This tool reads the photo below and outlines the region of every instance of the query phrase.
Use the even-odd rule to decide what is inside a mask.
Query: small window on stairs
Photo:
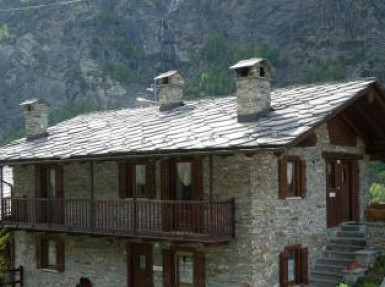
[[[280,286],[283,287],[293,286],[308,283],[308,249],[304,248],[300,245],[294,245],[292,246],[287,246],[284,251],[280,255]]]

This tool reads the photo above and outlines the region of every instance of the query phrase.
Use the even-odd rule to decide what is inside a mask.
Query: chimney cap
[[[169,71],[161,74],[154,78],[154,80],[157,80],[170,77],[173,76],[177,74],[181,75],[179,71],[175,70],[171,70],[173,71]]]
[[[258,64],[263,64],[265,65],[272,71],[273,68],[271,64],[267,59],[259,58],[251,58],[253,59],[242,60],[230,67],[231,70],[235,70],[241,68],[253,67],[254,66]]]
[[[46,101],[42,99],[38,98],[32,98],[34,99],[29,99],[21,103],[20,106],[26,106],[35,104],[39,103],[43,103],[47,105],[48,105]]]

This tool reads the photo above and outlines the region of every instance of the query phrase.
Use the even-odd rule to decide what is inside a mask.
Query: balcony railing
[[[234,236],[234,200],[219,202],[189,201],[169,201],[129,199],[123,200],[60,199],[13,198],[1,199],[2,223],[9,228],[28,230],[62,232],[107,235],[130,237],[169,239],[197,242],[210,242],[227,241]]]

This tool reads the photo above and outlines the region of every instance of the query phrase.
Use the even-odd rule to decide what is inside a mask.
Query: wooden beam
[[[344,160],[358,160],[363,159],[364,156],[361,154],[355,154],[345,153],[333,152],[323,151],[322,153],[322,157],[326,159],[330,159],[339,160],[337,159]]]
[[[369,123],[369,125],[373,127],[379,135],[381,135],[382,138],[385,138],[385,130],[378,126],[378,125],[368,114],[363,111],[362,107],[358,106],[355,107],[355,108],[359,114],[363,119]]]
[[[345,113],[341,114],[341,119],[357,134],[360,138],[364,140],[365,143],[370,143],[371,141],[367,136],[363,134],[360,130],[353,122],[350,118],[348,114],[351,112],[347,111]]]

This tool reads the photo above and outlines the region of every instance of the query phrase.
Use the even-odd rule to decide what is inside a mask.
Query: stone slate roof
[[[342,83],[332,83],[277,89],[272,92],[272,111],[255,122],[249,123],[238,123],[237,117],[235,96],[186,102],[184,106],[176,108],[170,111],[160,112],[158,106],[93,113],[76,117],[49,128],[49,137],[30,141],[20,139],[0,149],[0,161],[4,162],[16,160],[47,159],[63,159],[90,156],[117,154],[136,154],[150,152],[186,151],[216,149],[286,147],[292,143],[302,135],[324,121],[335,112],[359,96],[359,94],[375,82],[372,78]]]

